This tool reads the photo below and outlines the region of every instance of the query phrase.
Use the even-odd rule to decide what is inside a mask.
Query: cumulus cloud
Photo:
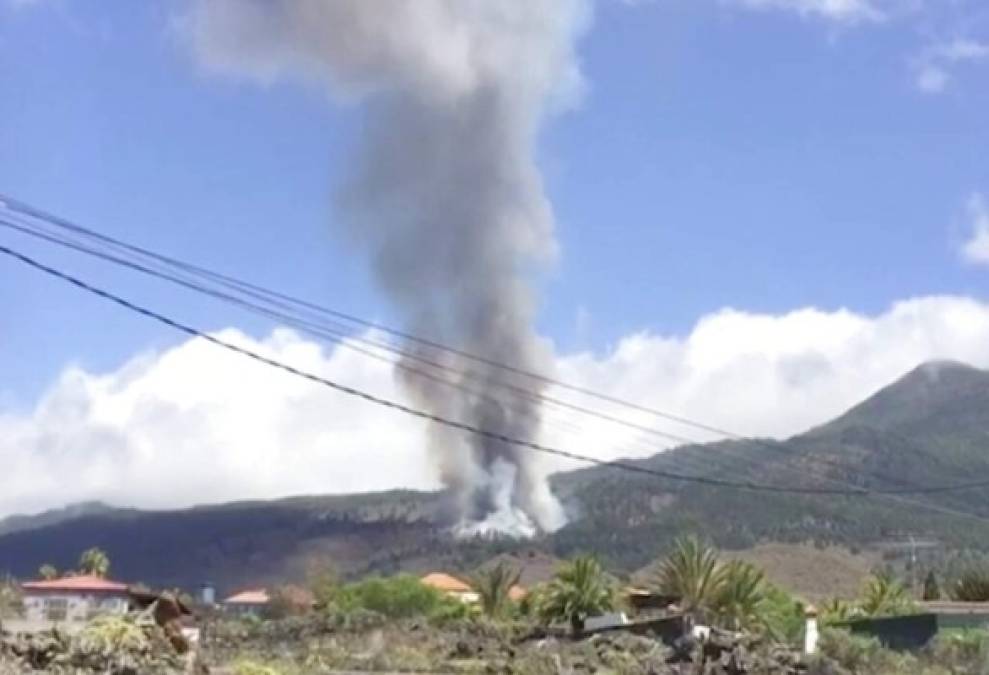
[[[731,0],[735,3],[747,8],[758,10],[782,10],[794,12],[803,16],[817,17],[837,21],[851,23],[863,21],[875,21],[883,18],[884,14],[877,5],[869,0]]]
[[[967,261],[978,264],[989,264],[989,208],[983,195],[978,193],[971,196],[968,203],[968,211],[971,222],[971,231],[970,236],[963,246],[962,255]]]
[[[962,64],[975,64],[989,61],[989,43],[960,38],[949,42],[930,47],[923,52],[915,64],[917,88],[926,93],[936,94],[945,90],[952,80],[952,69]]]
[[[308,493],[356,492],[402,486],[428,489],[439,484],[428,457],[426,426],[415,419],[341,394],[193,339],[161,352],[140,355],[113,372],[94,373],[70,367],[28,414],[0,413],[0,514],[34,510],[93,497],[141,507],[175,507],[196,503]],[[748,434],[784,437],[828,420],[925,360],[950,358],[989,368],[989,304],[962,297],[928,297],[899,302],[878,316],[806,308],[781,315],[755,314],[729,308],[704,317],[685,336],[663,336],[644,332],[627,336],[608,352],[557,355],[558,374],[564,381]],[[345,349],[322,347],[288,330],[277,330],[260,341],[230,329],[219,336],[290,364],[396,400],[404,399],[389,365]],[[604,459],[652,454],[664,446],[660,439],[569,411],[545,409],[541,441]],[[701,440],[712,435],[597,402],[581,401],[623,418]],[[575,464],[543,458],[544,469],[572,469]],[[574,394],[555,389],[549,395],[573,400]]]

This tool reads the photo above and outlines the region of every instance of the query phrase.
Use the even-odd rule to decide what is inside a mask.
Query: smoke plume
[[[585,0],[197,0],[184,23],[198,57],[210,69],[266,82],[286,77],[318,82],[340,101],[362,100],[368,115],[364,137],[338,202],[352,237],[368,251],[377,281],[399,312],[409,333],[426,335],[488,359],[547,374],[553,365],[549,351],[533,330],[534,301],[530,276],[555,254],[553,215],[534,158],[534,144],[542,119],[579,95],[580,79],[573,46],[590,12]],[[443,481],[457,496],[466,531],[497,529],[525,534],[559,527],[563,515],[528,450],[437,426],[431,430],[431,449]],[[453,369],[473,372],[461,379],[469,394],[399,371],[400,380],[415,402],[431,412],[520,439],[535,439],[541,422],[538,399],[502,401],[496,383],[510,376],[454,355],[429,353]],[[516,383],[537,390],[533,381]]]

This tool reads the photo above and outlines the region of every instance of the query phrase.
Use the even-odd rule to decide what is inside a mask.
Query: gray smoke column
[[[548,374],[552,367],[551,353],[533,330],[534,300],[529,277],[555,255],[553,216],[534,157],[535,138],[544,117],[576,100],[581,81],[573,46],[590,15],[585,0],[197,0],[180,24],[202,63],[212,70],[267,82],[286,77],[319,82],[340,102],[361,101],[368,113],[364,139],[338,202],[353,237],[369,252],[377,281],[403,317],[408,332],[426,335],[485,358]],[[498,529],[524,534],[559,527],[564,517],[529,451],[434,425],[430,444],[443,480],[459,498],[464,530]],[[453,369],[474,372],[463,380],[471,395],[398,371],[407,390],[418,404],[438,414],[523,439],[535,439],[541,423],[538,401],[514,398],[508,406],[495,382],[510,379],[508,374],[448,354],[441,356]],[[533,381],[515,383],[538,391]]]

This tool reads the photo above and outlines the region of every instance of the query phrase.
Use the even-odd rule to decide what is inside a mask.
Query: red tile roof
[[[129,585],[90,575],[81,575],[48,580],[26,582],[21,585],[24,590],[31,591],[94,593],[123,593],[127,591]]]
[[[270,599],[266,589],[250,589],[238,593],[223,600],[224,604],[262,605],[268,603]]]

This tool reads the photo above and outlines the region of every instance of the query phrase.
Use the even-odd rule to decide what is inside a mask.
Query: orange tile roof
[[[66,592],[107,593],[122,593],[127,591],[129,585],[90,575],[82,575],[80,576],[73,576],[57,579],[26,582],[22,584],[22,589],[30,591]]]
[[[270,599],[267,590],[263,589],[250,589],[238,593],[229,597],[223,601],[226,604],[262,605],[268,603]]]
[[[421,582],[426,585],[441,591],[447,592],[462,593],[471,592],[472,588],[466,583],[450,575],[444,573],[436,572],[425,575],[421,578]]]

